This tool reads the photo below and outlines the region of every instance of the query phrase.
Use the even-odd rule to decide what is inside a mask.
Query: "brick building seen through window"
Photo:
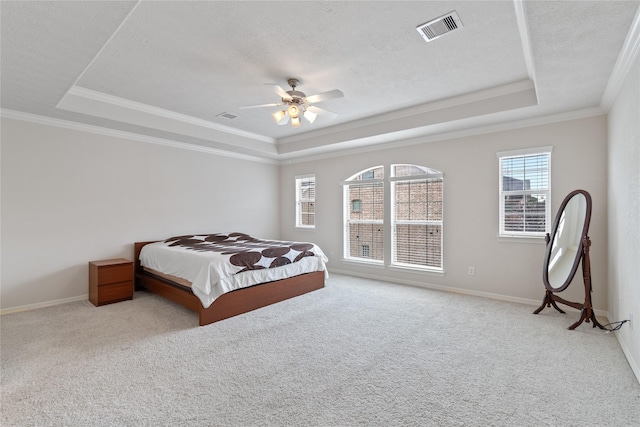
[[[393,165],[392,170],[394,178],[391,184],[392,194],[388,198],[392,216],[391,244],[392,248],[391,263],[395,265],[417,266],[435,269],[442,269],[442,178],[440,173],[427,168],[410,165]],[[347,222],[348,235],[347,240],[348,251],[347,258],[370,260],[374,262],[384,262],[384,245],[385,238],[384,217],[386,202],[384,191],[384,177],[382,166],[363,173],[348,181],[346,203],[348,203]]]
[[[315,176],[311,175],[307,176],[299,177],[296,178],[296,226],[306,228],[315,228]]]

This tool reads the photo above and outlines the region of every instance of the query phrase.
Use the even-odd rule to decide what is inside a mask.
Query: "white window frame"
[[[351,246],[350,233],[351,225],[360,224],[365,224],[378,225],[384,229],[384,220],[354,220],[350,219],[350,214],[352,207],[349,190],[351,186],[364,185],[370,185],[374,184],[383,186],[383,193],[384,201],[383,206],[386,206],[387,200],[384,188],[385,178],[359,179],[356,178],[376,169],[382,168],[384,173],[384,168],[381,164],[373,167],[368,168],[357,173],[341,183],[343,187],[343,259],[351,261],[355,261],[375,265],[384,265],[384,241],[383,244],[383,260],[378,260],[367,257],[362,257],[352,256],[350,250]],[[359,253],[364,251],[361,244]],[[387,234],[383,232],[383,238]],[[369,247],[369,254],[371,250]]]
[[[425,170],[425,173],[420,175],[411,175],[399,177],[392,176],[389,178],[391,183],[391,195],[390,199],[391,211],[391,266],[438,272],[443,272],[443,224],[444,214],[441,221],[427,220],[397,220],[395,208],[396,206],[396,184],[402,182],[416,181],[443,180],[443,175],[441,172],[433,173],[429,173],[430,169],[423,166],[411,164],[407,164],[407,166],[413,166]],[[441,249],[440,264],[438,267],[420,265],[418,264],[398,262],[397,239],[397,225],[434,225],[440,227],[440,251]],[[391,165],[391,170],[394,171],[394,166],[401,166],[399,165]]]
[[[343,260],[353,262],[394,270],[414,270],[429,274],[444,275],[444,262],[443,233],[444,215],[441,221],[427,220],[403,220],[395,221],[395,185],[399,182],[433,180],[443,180],[443,174],[428,167],[412,164],[393,164],[391,168],[391,174],[395,171],[394,166],[412,166],[420,169],[425,172],[421,174],[394,177],[388,176],[385,170],[390,165],[384,166],[379,165],[360,171],[341,183],[343,187]],[[395,232],[396,226],[401,224],[417,224],[436,225],[440,227],[440,265],[436,267],[397,261],[396,240]],[[353,206],[350,189],[353,185],[376,185],[382,187],[383,204],[384,212],[383,219],[372,219],[368,220],[352,219]],[[351,226],[357,224],[364,224],[376,226],[383,230],[382,238],[383,244],[382,259],[374,259],[362,256],[352,255]],[[368,172],[382,168],[382,178],[362,179]],[[360,242],[354,242],[354,251],[364,255],[365,249]],[[374,250],[369,247],[369,255]],[[444,198],[444,188],[442,196]],[[375,256],[379,256],[376,251]]]
[[[499,227],[498,238],[543,238],[549,232],[551,224],[551,156],[553,147],[549,146],[539,147],[515,150],[497,152],[499,177]],[[505,197],[511,195],[520,195],[524,197],[534,194],[544,194],[546,199],[545,204],[545,230],[540,232],[522,231],[505,230]],[[547,155],[547,189],[535,189],[510,191],[503,188],[504,179],[503,176],[503,160],[521,157],[531,157],[541,155]]]
[[[311,229],[315,229],[316,222],[315,219],[316,209],[315,211],[316,203],[315,199],[316,189],[316,181],[315,174],[307,174],[305,175],[301,175],[295,176],[295,186],[296,208],[296,228]],[[304,224],[303,216],[310,212],[303,212],[303,207],[305,203],[310,203],[314,206],[313,217],[313,224]],[[304,182],[313,182],[314,191],[313,192],[313,197],[304,197],[302,189]]]

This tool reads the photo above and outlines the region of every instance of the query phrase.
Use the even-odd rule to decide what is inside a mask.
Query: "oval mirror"
[[[583,239],[587,236],[591,215],[591,198],[588,192],[581,190],[575,190],[566,197],[560,206],[551,231],[550,241],[547,245],[543,271],[543,279],[545,286],[549,291],[556,292],[562,291],[568,287],[574,276],[582,258],[583,248]]]

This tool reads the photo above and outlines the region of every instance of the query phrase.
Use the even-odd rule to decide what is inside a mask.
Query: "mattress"
[[[155,270],[155,274],[172,276],[171,280],[190,287],[192,291],[200,300],[204,308],[208,307],[220,296],[228,292],[266,282],[273,281],[317,271],[324,271],[327,278],[328,274],[326,267],[327,257],[316,244],[305,242],[294,242],[257,239],[243,233],[216,233],[173,237],[164,241],[145,245],[140,252],[140,260],[142,268]]]

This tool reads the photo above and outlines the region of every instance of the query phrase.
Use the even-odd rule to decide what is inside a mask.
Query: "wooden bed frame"
[[[263,307],[319,289],[324,288],[324,271],[312,272],[276,281],[260,284],[226,293],[219,297],[206,309],[202,307],[202,303],[192,292],[189,288],[145,271],[140,264],[139,257],[141,249],[146,245],[154,242],[134,242],[135,278],[135,290],[145,289],[167,298],[185,307],[198,313],[200,326],[209,324]]]

